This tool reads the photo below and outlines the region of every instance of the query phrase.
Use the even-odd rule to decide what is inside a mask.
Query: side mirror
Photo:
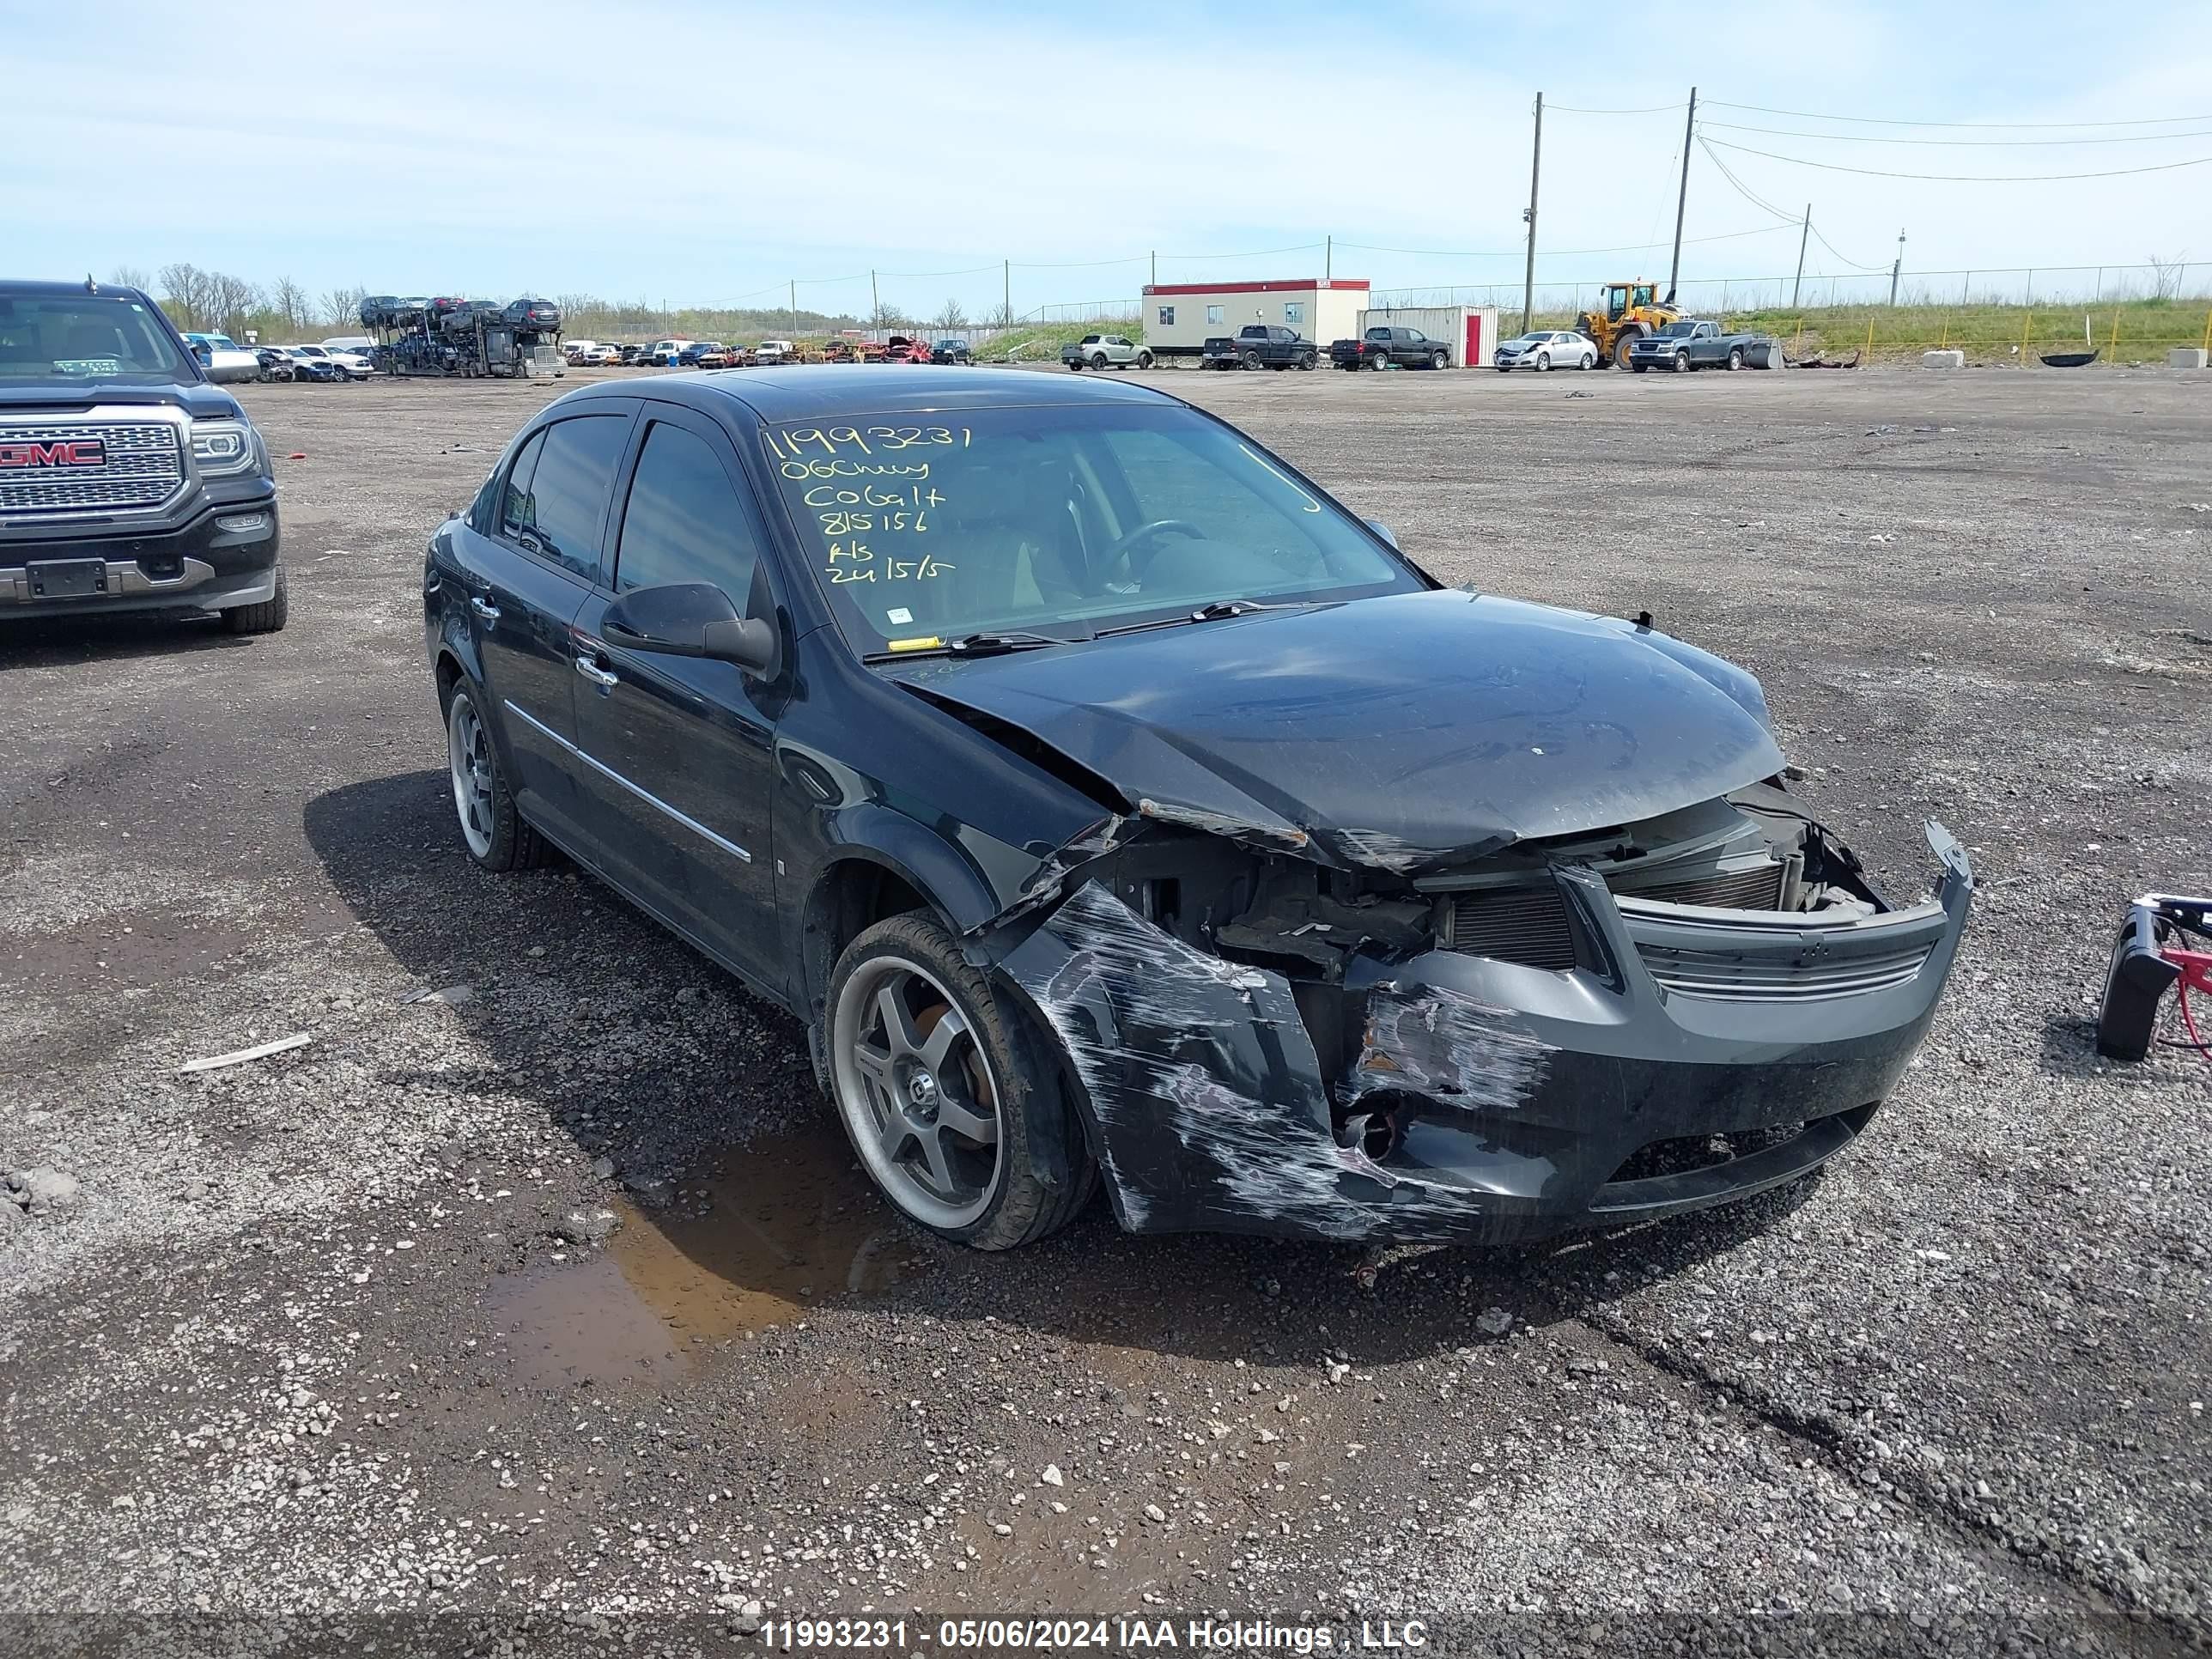
[[[1399,543],[1393,531],[1382,521],[1372,518],[1363,520],[1367,527],[1395,550],[1399,550]]]
[[[727,595],[713,583],[681,583],[634,590],[619,597],[605,611],[600,625],[611,642],[635,651],[726,661],[757,678],[772,678],[780,665],[779,637],[772,622],[740,617]]]

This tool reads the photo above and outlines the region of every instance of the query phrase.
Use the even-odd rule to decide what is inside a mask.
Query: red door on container
[[[1482,331],[1481,313],[1471,312],[1467,318],[1465,347],[1462,365],[1470,368],[1482,366],[1486,361],[1481,337]]]

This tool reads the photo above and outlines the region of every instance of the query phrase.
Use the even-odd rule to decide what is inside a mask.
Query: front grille
[[[0,426],[0,436],[10,441],[39,443],[97,437],[106,447],[103,466],[11,470],[0,477],[0,512],[12,515],[93,514],[151,508],[167,500],[184,482],[183,459],[176,426],[166,422],[67,422],[54,423]]]
[[[1637,948],[1654,981],[1670,992],[1707,999],[1741,1001],[1771,1001],[1843,997],[1885,990],[1915,978],[1934,947],[1931,940],[1888,949],[1820,956],[1805,962],[1779,956],[1763,957],[1662,945],[1639,939]]]
[[[1620,896],[1677,904],[1735,909],[1771,911],[1779,908],[1784,891],[1784,866],[1771,863],[1730,873],[1711,875],[1694,879],[1633,887],[1618,880],[1610,884]]]
[[[1551,970],[1571,969],[1576,965],[1575,948],[1565,903],[1555,883],[1546,881],[1533,886],[1454,894],[1446,907],[1444,945],[1453,951]]]

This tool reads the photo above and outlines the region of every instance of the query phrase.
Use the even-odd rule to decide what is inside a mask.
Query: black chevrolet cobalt
[[[806,1025],[818,1077],[864,1166],[905,1215],[949,1238],[998,1249],[1064,1224],[1101,1185],[1123,1226],[1346,1239],[1498,1240],[1654,1217],[1728,1200],[1802,1176],[1863,1133],[1925,1034],[1966,923],[1973,878],[1963,850],[1931,823],[1932,893],[1893,902],[1790,793],[1759,686],[1741,670],[1643,625],[1440,586],[1299,471],[1231,426],[1152,389],[1085,377],[903,366],[695,374],[572,391],[522,428],[467,511],[434,533],[424,572],[426,639],[447,732],[453,803],[470,855],[490,870],[530,867],[557,848]]]

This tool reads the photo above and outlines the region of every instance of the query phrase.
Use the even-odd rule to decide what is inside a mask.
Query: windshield
[[[166,383],[192,376],[172,337],[147,302],[130,297],[69,294],[62,295],[0,297],[0,384],[64,384],[95,380],[111,383]]]
[[[1692,335],[1696,325],[1693,322],[1678,321],[1663,326],[1658,332],[1661,337],[1683,337]]]
[[[931,648],[969,635],[1014,631],[1080,640],[1109,627],[1184,616],[1208,604],[1316,602],[1418,589],[1423,585],[1355,520],[1241,434],[1188,409],[1137,406],[980,409],[938,417],[944,424],[908,425],[905,415],[860,416],[830,426],[786,424],[768,434],[783,492],[813,567],[852,644],[865,654]]]

